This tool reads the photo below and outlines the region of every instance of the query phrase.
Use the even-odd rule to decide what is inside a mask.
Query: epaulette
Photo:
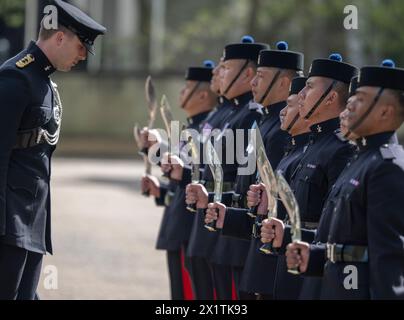
[[[35,59],[33,55],[31,54],[27,54],[25,57],[20,60],[16,62],[16,66],[21,69],[25,68],[26,67],[35,61]]]
[[[390,160],[404,170],[404,150],[402,146],[398,144],[384,144],[379,149],[383,159],[386,160]]]
[[[340,129],[338,129],[334,131],[334,134],[338,139],[339,140],[343,142],[345,142],[349,140],[346,138],[345,137],[342,133]]]

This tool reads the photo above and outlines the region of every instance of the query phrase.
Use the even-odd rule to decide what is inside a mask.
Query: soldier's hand
[[[184,163],[178,156],[170,154],[168,157],[168,161],[170,168],[168,172],[170,172],[170,178],[174,180],[180,181],[182,179]]]
[[[247,206],[250,208],[258,206],[261,200],[261,189],[260,185],[251,185],[248,192],[247,193]]]
[[[159,197],[160,195],[160,185],[159,181],[156,177],[149,175],[142,177],[141,184],[141,188],[142,192],[149,192],[152,196],[156,197]]]
[[[308,264],[310,255],[310,246],[308,243],[299,241],[299,242],[290,243],[287,247],[286,256],[287,267],[290,269],[298,267],[301,273],[303,273],[307,271]]]
[[[261,233],[261,241],[264,243],[268,243],[272,242],[274,248],[278,248],[282,247],[284,232],[284,228],[285,228],[283,223],[281,220],[274,218],[270,218],[272,219],[266,219],[262,222]]]
[[[216,220],[216,227],[217,229],[221,229],[223,228],[226,210],[226,206],[221,203],[217,202],[215,203],[210,203],[208,204],[208,208],[206,211],[205,220],[205,224],[208,224],[215,220]]]
[[[149,148],[148,141],[149,131],[147,127],[144,127],[140,132],[140,149],[147,149]]]
[[[189,184],[186,188],[186,203],[189,204],[196,204],[197,209],[204,209],[208,207],[208,193],[205,187],[201,184]]]
[[[140,132],[140,139],[141,149],[148,149],[155,144],[160,142],[161,140],[161,138],[157,130],[150,130],[146,127],[144,127]]]

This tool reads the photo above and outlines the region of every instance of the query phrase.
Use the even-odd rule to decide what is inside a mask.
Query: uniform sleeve
[[[6,191],[8,167],[11,153],[16,141],[17,132],[19,128],[22,115],[28,104],[30,98],[29,93],[28,84],[24,77],[17,72],[12,70],[4,70],[0,72],[0,159],[0,235],[4,235],[5,231],[6,203]]]
[[[403,212],[404,202],[404,170],[392,163],[385,162],[372,172],[368,184],[367,204],[368,212],[367,220],[370,273],[370,293],[372,299],[404,299],[404,216]]]
[[[225,236],[234,237],[242,239],[250,240],[251,238],[252,227],[254,223],[254,219],[247,215],[248,209],[228,208],[227,207],[224,224],[222,231],[222,234]]]
[[[307,270],[304,274],[306,276],[311,276],[322,277],[323,275],[324,270],[324,266],[326,262],[326,245],[321,243],[317,243],[319,244],[311,244],[310,247],[310,253]]]

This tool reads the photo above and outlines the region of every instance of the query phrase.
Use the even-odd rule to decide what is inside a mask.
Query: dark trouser
[[[232,278],[232,270],[231,266],[224,265],[212,264],[213,273],[214,281],[214,285],[216,290],[217,300],[232,300],[233,279]]]
[[[196,300],[213,300],[214,298],[213,276],[211,267],[206,258],[197,257],[190,258],[191,271],[191,275],[195,297]]]
[[[35,300],[37,296],[36,292],[39,281],[41,270],[43,255],[38,253],[31,252],[21,248],[0,243],[0,300]]]
[[[169,275],[170,284],[171,292],[171,296],[172,300],[184,300],[183,284],[182,277],[181,251],[167,251],[167,259]]]

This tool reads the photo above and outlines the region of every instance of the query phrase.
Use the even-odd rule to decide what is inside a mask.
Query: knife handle
[[[196,203],[192,203],[194,204],[188,204],[187,206],[187,210],[194,213],[197,211]]]
[[[266,243],[261,246],[260,251],[265,254],[270,255],[277,255],[279,252],[279,248],[274,248],[272,242],[268,243]],[[276,227],[274,226],[273,226],[274,228]]]
[[[290,273],[294,275],[299,275],[301,274],[300,270],[300,266],[295,266],[297,267],[289,268],[287,269],[288,273]],[[298,255],[302,254],[301,253],[301,249],[297,249]]]
[[[163,177],[168,178],[169,179],[171,175],[172,170],[171,170],[167,172],[165,172],[163,173]]]
[[[217,231],[216,224],[216,220],[213,221],[207,224],[205,224],[205,228],[209,230],[211,232],[215,232]],[[219,216],[219,209],[216,208],[216,212]]]
[[[247,213],[247,215],[251,217],[252,218],[256,218],[257,216],[258,210],[258,206],[253,206],[255,207],[251,207]]]
[[[258,205],[250,208],[249,207],[249,211],[247,212],[247,216],[248,215],[252,218],[256,218],[258,213],[258,209],[259,203]],[[263,192],[260,192],[260,196],[262,193]]]

